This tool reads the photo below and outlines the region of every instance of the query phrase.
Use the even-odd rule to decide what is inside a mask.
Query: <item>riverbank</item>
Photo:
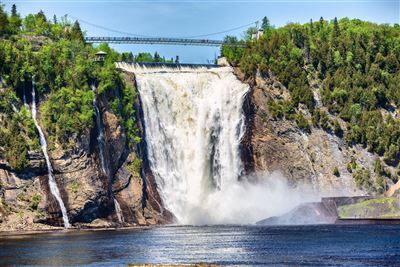
[[[152,225],[154,226],[138,226],[116,227],[100,227],[102,228],[94,227],[90,228],[90,227],[83,228],[75,227],[68,228],[68,229],[60,227],[51,227],[45,228],[38,230],[20,230],[4,231],[0,231],[0,237],[14,236],[31,235],[51,233],[53,234],[62,233],[70,233],[85,232],[108,231],[117,231],[150,229],[159,227],[161,226],[156,226]]]

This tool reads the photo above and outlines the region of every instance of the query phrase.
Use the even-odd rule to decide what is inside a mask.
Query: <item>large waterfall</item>
[[[239,152],[239,145],[244,126],[244,118],[242,112],[243,99],[249,88],[236,78],[229,67],[212,68],[200,67],[182,67],[178,68],[156,67],[145,67],[141,65],[132,65],[120,63],[118,67],[130,72],[134,72],[143,107],[149,161],[165,205],[176,216],[180,223],[218,223],[223,216],[225,207],[221,201],[231,202],[230,196],[239,199],[247,196],[231,194],[233,188],[237,187],[242,168]]]
[[[32,103],[31,110],[33,119],[36,127],[39,133],[41,148],[45,157],[45,159],[48,171],[48,181],[51,194],[55,197],[60,207],[62,214],[65,229],[68,228],[72,225],[70,225],[67,213],[66,208],[60,194],[58,187],[54,178],[51,164],[49,156],[47,150],[47,144],[42,130],[37,120],[36,100],[35,87],[35,83],[32,78]],[[26,98],[24,94],[24,102],[26,102]]]

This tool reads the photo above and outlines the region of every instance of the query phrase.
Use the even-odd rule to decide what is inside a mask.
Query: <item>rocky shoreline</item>
[[[276,216],[264,219],[256,223],[258,225],[291,225],[336,224],[400,224],[400,200],[394,197],[388,198],[376,198],[368,196],[361,196],[357,197],[336,197],[322,198],[320,202],[305,203],[301,204],[290,211],[280,216]]]
[[[0,237],[12,236],[25,235],[31,235],[51,233],[53,234],[60,233],[64,234],[67,233],[83,232],[100,231],[116,231],[135,230],[150,229],[154,228],[161,227],[156,225],[142,226],[133,226],[115,227],[117,226],[111,227],[96,227],[88,225],[83,227],[72,227],[67,229],[62,227],[45,226],[41,229],[33,230],[35,229],[13,230],[0,230]]]

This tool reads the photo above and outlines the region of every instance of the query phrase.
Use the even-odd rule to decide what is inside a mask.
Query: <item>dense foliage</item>
[[[16,170],[21,170],[28,166],[27,155],[28,150],[37,150],[40,146],[38,136],[34,122],[28,110],[23,106],[21,104],[14,92],[10,90],[4,91],[0,85],[0,152],[5,154],[5,158],[12,168]],[[1,148],[5,149],[1,152]]]
[[[322,18],[317,22],[312,21],[303,25],[292,23],[275,30],[266,20],[263,24],[264,34],[259,40],[248,40],[246,48],[238,52],[238,48],[226,46],[222,49],[222,53],[233,64],[239,67],[248,78],[254,77],[258,71],[262,75],[268,75],[270,70],[291,93],[291,101],[280,100],[269,104],[272,115],[298,121],[303,129],[309,130],[304,119],[295,116],[300,104],[305,105],[311,113],[313,125],[339,135],[344,135],[349,144],[361,144],[381,156],[387,165],[397,166],[400,158],[400,123],[397,113],[400,107],[400,26],[396,24],[392,26],[384,24],[380,25],[355,19],[351,20],[344,18],[340,20],[335,19],[329,22]],[[317,107],[312,88],[320,94],[323,106],[327,108],[327,112]],[[346,126],[343,130],[335,118],[341,118]],[[356,177],[368,177],[361,171]]]
[[[127,53],[122,53],[121,55],[121,59],[122,61],[131,62],[138,62],[157,63],[173,63],[174,61],[172,57],[170,60],[165,59],[165,57],[161,57],[156,51],[153,55],[147,52],[142,52],[135,55],[131,52]]]
[[[94,126],[94,114],[93,101],[96,94],[92,89],[97,88],[98,97],[113,103],[113,111],[118,117],[127,134],[130,145],[141,140],[137,135],[133,105],[136,95],[136,91],[131,85],[127,85],[116,68],[114,62],[123,59],[121,55],[114,51],[106,45],[95,47],[84,43],[84,35],[78,22],[71,23],[65,17],[49,19],[41,12],[21,18],[17,12],[16,5],[12,6],[11,15],[8,15],[0,4],[0,116],[1,120],[0,129],[0,146],[4,147],[6,151],[0,151],[15,170],[26,167],[27,151],[38,148],[37,134],[31,117],[27,109],[23,104],[24,97],[30,104],[32,85],[34,81],[37,92],[37,98],[43,103],[40,108],[41,122],[50,140],[50,148],[57,144],[65,147],[76,142],[77,138],[86,133]],[[105,62],[98,62],[94,61],[95,53],[100,50],[108,53]]]

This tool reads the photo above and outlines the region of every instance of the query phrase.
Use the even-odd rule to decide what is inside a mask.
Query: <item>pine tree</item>
[[[14,3],[12,6],[11,12],[11,16],[18,16],[17,11],[16,5]]]
[[[154,58],[154,62],[160,62],[161,58],[159,54],[156,52],[155,51]]]
[[[333,33],[332,31],[333,36],[332,36],[333,38],[332,43],[333,47],[337,48],[338,46],[338,41],[340,33],[339,23],[338,22],[337,17],[334,18]]]
[[[335,34],[336,32],[336,36],[338,36],[340,31],[339,26],[339,24],[336,16],[334,19],[334,27],[333,29]]]
[[[0,36],[7,33],[9,24],[7,13],[3,10],[3,7],[0,3]]]
[[[81,29],[80,25],[78,21],[75,21],[75,22],[71,29],[71,39],[76,40],[80,40],[78,41],[84,42],[84,37],[82,32]]]
[[[43,20],[45,23],[47,20],[47,19],[43,11],[44,10],[40,10],[37,14],[36,17]]]
[[[313,21],[314,20],[310,19],[310,31],[311,37],[314,33],[314,26]]]
[[[308,35],[305,40],[305,49],[307,62],[308,64],[311,63],[311,59],[310,55],[311,51],[310,46],[310,38]]]
[[[19,32],[22,25],[22,20],[20,16],[17,12],[17,8],[15,4],[13,4],[11,10],[11,15],[9,18],[9,23],[10,33],[15,34]]]
[[[127,58],[129,62],[132,62],[134,59],[133,53],[131,52],[129,52],[128,57],[129,58]]]
[[[321,15],[319,22],[319,30],[322,30],[324,25],[324,20],[322,16]]]
[[[271,30],[271,27],[269,19],[265,16],[264,17],[262,20],[262,23],[261,28],[265,31],[269,30],[270,28]]]

